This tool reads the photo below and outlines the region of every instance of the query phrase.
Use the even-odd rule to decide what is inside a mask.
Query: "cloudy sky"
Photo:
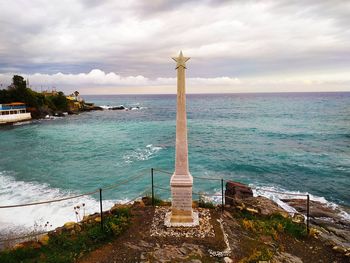
[[[192,59],[188,61],[187,80],[188,91],[192,93],[237,92],[350,91],[350,1],[290,1],[221,1],[217,0],[199,1],[176,1],[156,0],[150,1],[57,0],[0,0],[0,85],[5,88],[10,82],[13,74],[20,74],[29,79],[31,87],[38,90],[53,86],[68,93],[77,89],[83,94],[154,93],[176,93],[175,62],[170,59],[181,50]]]

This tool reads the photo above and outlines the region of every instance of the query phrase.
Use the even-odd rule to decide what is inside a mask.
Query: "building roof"
[[[21,102],[14,102],[10,103],[7,103],[2,105],[11,106],[18,106],[25,105],[25,103]]]

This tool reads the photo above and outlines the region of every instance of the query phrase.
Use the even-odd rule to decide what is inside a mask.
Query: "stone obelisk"
[[[189,172],[188,153],[187,130],[186,102],[185,85],[185,76],[186,62],[191,58],[183,56],[181,51],[178,57],[172,58],[176,61],[177,79],[177,104],[176,127],[176,146],[175,167],[175,171],[170,180],[172,199],[172,205],[170,219],[170,225],[175,226],[190,226],[195,224],[194,217],[197,216],[192,210],[192,194],[193,178]]]

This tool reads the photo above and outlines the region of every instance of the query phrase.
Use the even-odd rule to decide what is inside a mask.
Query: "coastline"
[[[284,242],[285,239],[290,240],[286,244],[293,244],[285,255],[292,255],[296,258],[300,257],[304,260],[311,243],[313,251],[318,250],[322,252],[318,257],[325,258],[325,256],[332,259],[336,258],[344,263],[350,255],[348,244],[350,237],[350,225],[345,229],[333,225],[311,221],[310,230],[308,234],[292,230],[297,236],[290,238],[290,234],[281,230],[281,226],[277,226],[278,232],[273,232],[272,239],[266,239],[270,230],[256,229],[254,225],[264,222],[265,226],[274,227],[274,220],[279,220],[280,224],[285,224],[294,229],[302,230],[306,223],[302,219],[299,213],[292,215],[287,213],[274,202],[264,197],[259,196],[255,197],[243,196],[239,198],[236,196],[233,203],[225,205],[224,212],[219,204],[209,209],[199,203],[194,202],[194,208],[205,213],[208,218],[212,217],[217,218],[221,225],[223,233],[215,235],[215,249],[201,252],[201,257],[208,252],[214,259],[226,257],[242,257],[248,253],[245,247],[247,231],[252,231],[255,238],[253,244],[250,236],[249,241],[250,252],[260,239],[264,241],[261,245],[268,245],[270,257],[279,257],[286,252],[284,244],[281,249],[271,249],[271,243],[278,242]],[[149,237],[157,239],[162,246],[168,242],[158,238],[167,235],[175,235],[178,239],[182,237],[180,230],[170,230],[164,229],[163,222],[154,214],[169,210],[169,202],[157,201],[158,206],[152,208],[152,202],[150,197],[143,197],[127,205],[116,204],[110,209],[103,212],[103,217],[107,218],[120,210],[131,209],[132,213],[130,224],[131,229],[135,228],[135,220],[137,221],[138,215],[143,214],[151,209],[155,209],[149,216],[142,216],[142,221],[147,220],[151,221],[147,225],[152,233]],[[63,233],[70,233],[74,238],[84,231],[89,224],[100,224],[100,214],[96,213],[87,216],[80,222],[67,222],[60,227],[56,228],[48,233],[37,235],[33,241],[27,241],[16,245],[15,249],[32,248],[39,249]],[[201,243],[214,238],[205,236],[210,223],[207,219],[206,227],[201,227],[193,232],[201,235]],[[127,244],[133,241],[141,242],[142,245],[150,241],[144,237],[134,239],[139,230],[132,230],[133,234],[127,234]],[[90,262],[96,258],[95,253],[90,250],[84,256],[83,262]],[[183,231],[187,242],[191,242],[191,235]],[[162,257],[174,256],[171,251],[164,252]],[[309,245],[302,245],[304,249],[293,249],[300,243]],[[110,255],[110,248],[102,254]],[[139,247],[134,245],[131,247],[127,246],[128,250]],[[147,246],[140,251],[142,252],[148,251]],[[218,226],[214,226],[214,231],[217,232]],[[227,245],[223,245],[223,238]],[[101,254],[100,249],[95,251]],[[236,188],[236,194],[240,191]],[[225,198],[231,197],[226,194]],[[104,246],[102,241],[102,252]]]

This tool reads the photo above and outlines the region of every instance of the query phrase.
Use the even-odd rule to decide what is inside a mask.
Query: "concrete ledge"
[[[167,227],[195,227],[199,225],[199,219],[198,212],[192,212],[192,222],[171,222],[172,212],[169,212],[165,214],[164,225]]]

